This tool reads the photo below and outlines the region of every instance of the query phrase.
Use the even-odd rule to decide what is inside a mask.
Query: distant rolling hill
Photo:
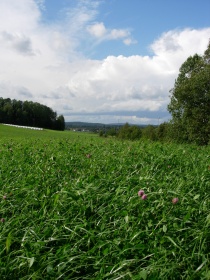
[[[111,127],[109,128],[113,127],[117,127],[122,126],[126,123],[112,123],[108,124],[98,123],[80,122],[65,122],[66,128],[90,128],[94,129],[92,128],[98,129],[106,127],[106,128]],[[143,128],[147,126],[148,125],[136,125]],[[129,125],[133,125],[135,124],[131,124]]]

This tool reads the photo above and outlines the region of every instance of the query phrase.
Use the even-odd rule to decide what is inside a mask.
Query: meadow
[[[121,279],[130,280],[210,279],[210,146],[203,147],[144,141],[120,141],[113,138],[101,138],[95,134],[70,132],[69,131],[59,132],[47,130],[35,131],[0,125],[0,279],[42,280],[47,279],[116,280]]]

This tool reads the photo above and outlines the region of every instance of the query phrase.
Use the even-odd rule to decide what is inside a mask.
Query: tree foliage
[[[156,127],[152,125],[149,125],[147,126],[146,127],[142,129],[142,136],[144,139],[148,139],[152,141],[158,140],[157,139]]]
[[[142,132],[140,128],[137,126],[132,125],[132,126],[127,123],[121,127],[118,132],[117,136],[121,139],[136,140],[140,139],[141,137]]]
[[[50,108],[44,105],[37,103],[38,102],[26,101],[12,100],[9,98],[4,99],[0,96],[0,123],[13,124],[18,125],[38,127],[50,129],[61,130],[65,130],[65,121],[63,115],[57,116],[57,112],[55,112]]]
[[[172,123],[175,129],[178,130],[177,136],[180,140],[197,143],[203,145],[208,144],[210,137],[210,42],[203,56],[199,56],[198,54],[189,57],[181,66],[178,77],[175,83],[174,87],[171,91],[171,100],[168,109],[172,116]]]

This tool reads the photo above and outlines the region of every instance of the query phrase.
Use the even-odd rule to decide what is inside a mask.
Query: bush
[[[120,128],[118,134],[118,138],[122,139],[133,140],[137,140],[141,138],[142,133],[141,129],[137,126],[132,126],[127,123],[125,125]]]
[[[146,139],[152,140],[153,141],[157,140],[157,137],[156,130],[155,126],[151,125],[146,126],[148,127],[143,128],[142,133],[142,137]]]

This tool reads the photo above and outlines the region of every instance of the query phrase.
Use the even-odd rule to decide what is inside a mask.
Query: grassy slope
[[[15,139],[33,138],[44,139],[51,139],[49,138],[58,139],[64,139],[67,137],[69,137],[70,133],[67,131],[61,131],[47,130],[45,129],[40,131],[23,128],[19,128],[10,126],[2,125],[0,123],[0,139],[10,139],[8,138]],[[77,137],[79,135],[86,138],[86,136],[89,134],[85,133],[82,133],[82,132],[78,134],[74,133],[71,134],[71,138]],[[91,134],[91,137],[96,136],[95,134]]]
[[[0,126],[0,219],[4,219],[0,225],[0,271],[1,279],[147,279],[210,279],[209,265],[210,228],[209,195],[210,178],[209,161],[210,147],[198,148],[194,146],[140,142],[122,142],[111,139],[102,139],[94,135],[67,132],[41,131],[32,131],[24,129]],[[148,197],[144,202],[137,194],[139,189],[144,189]],[[179,202],[175,205],[171,204],[172,197],[179,197]]]

